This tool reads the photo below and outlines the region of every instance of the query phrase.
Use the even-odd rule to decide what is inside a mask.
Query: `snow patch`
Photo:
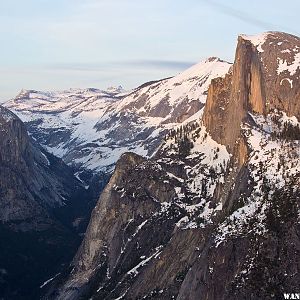
[[[264,52],[264,49],[263,51],[262,46],[265,42],[269,34],[270,33],[263,33],[259,35],[240,35],[244,40],[248,40],[249,41],[257,48],[258,52]]]
[[[41,289],[48,284],[53,281],[56,277],[60,275],[60,273],[57,274],[43,283],[40,287],[40,289]]]
[[[292,63],[288,63],[286,60],[279,58],[278,59],[278,63],[277,74],[279,75],[284,72],[288,72],[292,76],[296,73],[300,66],[300,52],[296,54],[295,53],[294,60]]]
[[[291,88],[293,88],[293,80],[289,78],[284,78],[280,81],[280,85],[284,84],[283,83],[284,80],[285,82],[285,80],[289,82]]]

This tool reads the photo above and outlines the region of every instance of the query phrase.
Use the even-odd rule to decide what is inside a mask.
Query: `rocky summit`
[[[179,94],[184,85],[200,86],[204,79],[195,74],[185,83],[175,82],[176,78],[163,80],[140,88],[114,104],[119,109],[115,115],[129,118],[123,109],[130,108],[137,123],[148,118],[159,118],[160,124],[171,124],[155,153],[150,158],[131,153],[123,153],[117,163],[112,176],[93,211],[85,236],[68,270],[54,279],[44,299],[164,299],[190,300],[209,299],[282,299],[285,292],[299,293],[300,239],[299,211],[300,201],[300,129],[299,125],[300,111],[300,38],[288,34],[277,32],[268,32],[258,36],[239,35],[234,65],[228,65],[222,74],[210,78],[207,92],[195,88],[193,94],[187,98],[173,97],[173,93]],[[97,123],[96,130],[108,130],[123,119],[110,117]],[[199,111],[199,116],[191,118],[193,111]],[[170,108],[170,98],[178,105]],[[166,89],[161,95],[160,88]]]

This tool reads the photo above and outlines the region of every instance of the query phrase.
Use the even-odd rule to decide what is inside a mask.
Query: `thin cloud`
[[[257,26],[258,27],[264,30],[273,30],[280,27],[289,32],[293,32],[297,33],[294,29],[288,28],[287,27],[265,21],[260,19],[253,16],[244,11],[238,10],[231,6],[226,5],[222,3],[210,0],[200,0],[203,2],[209,5],[217,10],[222,13],[229,16],[233,17],[251,25]]]
[[[180,61],[158,60],[134,60],[130,61],[113,62],[101,63],[72,63],[52,64],[44,67],[53,70],[64,70],[75,71],[89,71],[87,72],[93,71],[97,72],[112,68],[115,69],[129,68],[138,69],[148,68],[157,69],[182,70],[188,68],[194,64],[194,62],[186,61]]]
[[[173,69],[175,70],[188,68],[194,64],[194,62],[186,61],[178,61],[158,60],[138,60],[136,61],[129,61],[125,63],[125,64],[129,66],[142,67],[149,67],[160,68],[165,69],[165,68],[169,69]]]

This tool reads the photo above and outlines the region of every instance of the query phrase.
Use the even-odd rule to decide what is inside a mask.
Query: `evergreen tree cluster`
[[[189,155],[191,150],[193,147],[193,142],[189,139],[187,135],[184,135],[184,137],[178,141],[178,153],[180,157],[185,157]]]
[[[176,129],[171,129],[167,134],[165,140],[174,140],[174,145],[177,146],[179,156],[183,158],[189,155],[191,150],[193,147],[193,140],[195,141],[195,137],[192,141],[191,135],[198,127],[199,129],[199,123],[197,122],[191,122],[191,123],[183,125],[182,125]]]
[[[278,138],[286,140],[300,140],[300,128],[299,124],[295,125],[289,122],[284,122],[283,127],[283,128],[280,133],[274,132],[272,133],[272,137],[274,138]],[[277,115],[273,115],[271,119],[272,119],[273,123],[279,127],[281,127],[281,123],[280,120],[281,116]]]
[[[286,122],[285,121],[282,132],[280,134],[280,138],[288,140],[300,140],[300,128],[298,123],[296,126],[290,123]]]
[[[183,125],[175,129],[171,129],[166,135],[165,140],[174,139],[175,141],[176,142],[181,139],[182,139],[186,136],[188,136],[199,127],[199,123],[197,122],[191,122],[191,123]]]

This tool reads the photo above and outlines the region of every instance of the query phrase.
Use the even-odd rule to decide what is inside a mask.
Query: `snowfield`
[[[7,102],[5,106],[14,112],[25,122],[32,137],[48,151],[61,158],[68,164],[82,170],[100,171],[111,172],[116,162],[124,152],[131,151],[144,156],[150,157],[157,149],[166,131],[183,122],[189,122],[201,117],[209,84],[213,78],[224,76],[232,65],[217,58],[209,58],[174,77],[147,84],[131,91],[126,91],[119,87],[106,90],[92,89],[74,89],[58,92],[44,92],[29,90],[24,90],[14,99]]]

